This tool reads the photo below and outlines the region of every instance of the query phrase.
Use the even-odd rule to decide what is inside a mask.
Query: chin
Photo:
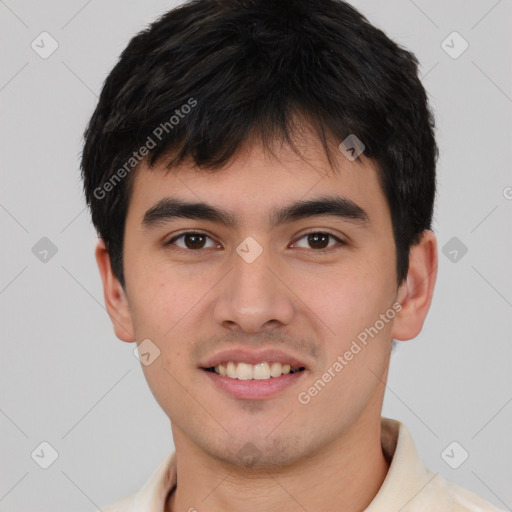
[[[267,470],[278,467],[281,468],[295,464],[304,454],[300,448],[304,441],[297,436],[287,434],[281,437],[264,434],[259,436],[247,434],[236,439],[230,438],[227,444],[220,444],[213,446],[206,446],[202,448],[216,459],[226,464],[253,470],[258,469],[263,469]]]

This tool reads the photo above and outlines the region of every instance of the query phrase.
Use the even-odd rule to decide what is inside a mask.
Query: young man
[[[471,492],[446,481],[423,467],[405,425],[380,416],[393,340],[409,340],[419,334],[429,309],[437,273],[437,243],[431,228],[435,191],[436,147],[433,122],[414,56],[395,44],[346,3],[338,1],[194,0],[174,9],[133,38],[105,82],[98,105],[86,130],[82,166],[86,197],[100,238],[96,251],[106,305],[118,338],[137,343],[144,372],[153,394],[170,419],[175,446],[142,489],[104,510],[141,512],[230,511],[491,511],[496,509]]]

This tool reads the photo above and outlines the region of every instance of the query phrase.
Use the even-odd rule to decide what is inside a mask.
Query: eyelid
[[[303,238],[309,235],[314,234],[324,234],[330,236],[338,242],[338,248],[347,245],[348,241],[344,239],[344,238],[325,229],[319,228],[315,228],[305,232],[301,233],[299,236],[295,238],[294,244]],[[334,246],[323,249],[315,250],[313,249],[309,249],[308,252],[320,253],[335,250],[337,246]]]
[[[327,234],[341,241],[344,241],[343,235],[342,235],[338,233],[334,233],[328,229],[326,228],[311,228],[306,231],[301,233],[298,237],[298,239],[310,234],[315,234],[319,233],[323,234]]]
[[[221,245],[211,235],[206,232],[199,230],[187,230],[180,233],[175,234],[169,239],[162,244],[165,246],[172,245],[176,240],[181,238],[187,235],[201,235],[209,239],[216,244]],[[176,246],[176,249],[188,252],[200,252],[202,249],[196,250],[184,249],[180,247]]]

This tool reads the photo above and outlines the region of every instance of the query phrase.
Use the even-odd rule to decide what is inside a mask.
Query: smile
[[[266,380],[288,374],[303,371],[304,367],[295,368],[288,364],[282,364],[279,362],[261,362],[257,364],[251,364],[243,362],[238,362],[230,361],[205,369],[207,371],[213,372],[224,377],[241,380]]]

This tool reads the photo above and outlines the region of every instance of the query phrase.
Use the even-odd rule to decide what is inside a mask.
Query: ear
[[[392,338],[403,341],[409,340],[417,336],[421,331],[430,306],[437,275],[438,259],[436,238],[432,230],[424,230],[419,243],[411,247],[409,259],[409,270],[406,278],[399,288],[397,298],[402,307],[396,316],[393,326]]]
[[[132,342],[136,340],[134,329],[128,302],[125,291],[112,271],[110,256],[107,250],[103,239],[100,238],[96,246],[95,255],[103,285],[105,305],[112,322],[116,336],[121,340],[127,342]]]

